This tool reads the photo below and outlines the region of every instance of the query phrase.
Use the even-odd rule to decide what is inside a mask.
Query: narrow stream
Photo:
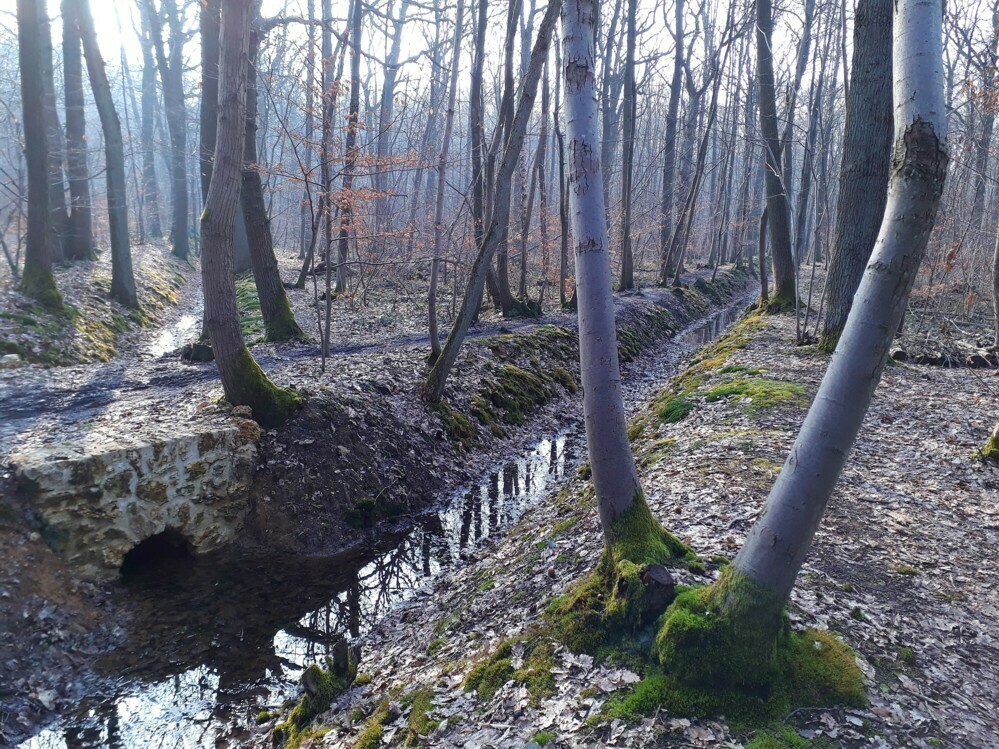
[[[352,555],[325,559],[258,558],[213,560],[174,559],[123,579],[114,592],[118,609],[128,613],[128,643],[99,660],[100,685],[70,714],[19,746],[23,749],[130,749],[146,747],[214,749],[239,745],[247,735],[246,724],[258,710],[277,705],[297,692],[297,681],[305,667],[323,658],[341,638],[360,638],[393,608],[410,599],[434,577],[461,564],[487,539],[499,537],[534,505],[555,494],[585,457],[585,437],[578,417],[566,430],[545,436],[519,456],[484,474],[477,483],[454,492],[437,509],[417,518],[412,528]],[[693,325],[648,358],[626,378],[626,398],[631,408],[651,395],[675,370],[682,357],[722,333],[744,310],[744,300]]]

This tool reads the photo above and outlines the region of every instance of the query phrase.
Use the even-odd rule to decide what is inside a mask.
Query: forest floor
[[[825,709],[803,706],[784,719],[812,746],[990,748],[999,734],[995,697],[999,690],[999,572],[989,561],[999,540],[999,469],[976,458],[995,418],[999,379],[995,371],[900,365],[888,367],[793,596],[793,625],[829,627],[854,648],[867,679],[868,709]],[[485,548],[465,566],[442,575],[423,594],[388,617],[362,641],[364,683],[340,696],[320,719],[313,747],[360,747],[411,742],[427,746],[523,747],[532,741],[552,747],[740,747],[752,734],[732,730],[723,719],[699,720],[658,710],[634,721],[600,719],[609,699],[633,689],[643,676],[619,664],[598,662],[554,645],[546,680],[523,677],[524,639],[546,638],[543,613],[549,602],[593,566],[602,548],[599,521],[579,478],[557,499],[535,507],[500,541]],[[664,424],[654,401],[634,413],[631,432],[646,495],[654,513],[704,559],[735,554],[773,483],[829,360],[808,347],[794,347],[794,319],[776,316],[752,323],[751,335],[723,349],[703,378],[684,380],[693,409],[678,423]],[[463,688],[469,673],[505,645],[510,643],[511,668],[497,680],[504,683],[488,699]],[[706,561],[704,575],[676,571],[682,584],[704,584],[717,574],[717,565]],[[268,746],[267,722],[259,728],[258,745]]]

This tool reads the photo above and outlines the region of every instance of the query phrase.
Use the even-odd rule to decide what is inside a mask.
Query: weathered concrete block
[[[98,580],[115,578],[126,554],[144,539],[171,529],[185,537],[195,552],[208,552],[223,547],[236,538],[248,509],[249,489],[253,481],[260,430],[254,422],[240,419],[231,425],[220,426],[210,431],[165,437],[141,445],[124,447],[118,442],[92,444],[70,451],[64,446],[36,446],[10,456],[19,486],[28,493],[45,527],[43,537],[85,578]]]

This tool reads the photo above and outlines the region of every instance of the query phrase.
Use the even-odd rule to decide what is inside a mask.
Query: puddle
[[[161,331],[157,337],[150,343],[144,352],[145,357],[154,359],[177,350],[197,337],[201,320],[201,314],[187,314],[181,316],[173,325]]]
[[[123,580],[115,591],[117,609],[125,613],[128,642],[96,663],[99,686],[58,722],[20,745],[20,749],[51,749],[161,747],[165,749],[211,749],[240,746],[250,733],[245,729],[259,710],[273,707],[297,693],[297,680],[307,666],[325,657],[339,640],[360,638],[391,610],[409,601],[436,576],[459,565],[487,539],[499,537],[531,507],[551,496],[585,458],[585,440],[578,417],[570,429],[544,438],[516,458],[483,475],[478,482],[450,496],[437,510],[419,516],[409,530],[343,557],[322,559],[261,558],[198,560],[176,554],[156,569],[140,571]],[[744,302],[718,312],[685,331],[627,378],[626,400],[632,404],[644,401],[672,375],[682,356],[716,337],[743,312]]]

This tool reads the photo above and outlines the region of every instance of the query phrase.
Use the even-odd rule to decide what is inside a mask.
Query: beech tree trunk
[[[172,190],[172,214],[171,239],[174,255],[186,260],[190,253],[190,242],[188,226],[187,143],[187,109],[185,101],[183,77],[183,49],[184,31],[178,15],[174,0],[164,0],[163,6],[170,28],[170,45],[168,57],[163,37],[162,24],[153,0],[147,0],[144,7],[149,24],[162,86],[165,112],[170,139],[170,166]]]
[[[42,52],[41,60],[43,75],[43,98],[48,147],[47,151],[49,178],[49,221],[47,225],[47,235],[50,248],[50,257],[58,263],[66,259],[65,244],[68,228],[68,213],[65,195],[65,184],[63,168],[63,156],[65,149],[65,143],[56,103],[53,60],[54,54],[50,21],[45,4],[40,5],[41,13],[40,21]]]
[[[65,246],[65,257],[70,260],[90,260],[96,257],[92,228],[91,201],[87,152],[85,110],[80,32],[73,2],[62,0],[63,29],[63,62],[65,98],[67,171],[70,193],[70,209]]]
[[[440,355],[441,349],[439,337],[436,305],[444,231],[444,211],[447,165],[454,120],[461,46],[462,28],[464,20],[464,0],[458,0],[448,90],[448,98],[442,143],[437,166],[437,183],[434,225],[434,242],[428,305],[429,329],[431,348],[430,360],[434,363]]]
[[[772,43],[773,22],[771,0],[757,0],[757,20],[756,31],[757,55],[758,99],[762,134],[765,141],[765,179],[767,203],[769,210],[768,227],[773,263],[773,293],[770,303],[771,309],[780,310],[796,303],[795,265],[792,253],[788,196],[782,178],[781,141],[778,133]]]
[[[34,298],[44,306],[55,309],[61,308],[62,302],[52,274],[50,250],[47,234],[49,218],[49,164],[44,107],[42,58],[43,52],[41,22],[45,12],[42,0],[17,0],[18,45],[23,123],[28,184],[27,229],[24,270],[19,287],[20,291]]]
[[[608,236],[601,175],[598,115],[595,80],[595,32],[597,0],[566,0],[562,19],[571,216],[577,284],[581,378],[585,424],[592,477],[602,526],[610,542],[617,519],[632,506],[641,495],[641,489],[627,433],[618,357]]]
[[[892,74],[891,44],[892,0],[859,0],[856,13],[851,79],[846,106],[846,116],[836,224],[824,294],[825,315],[819,341],[819,348],[830,353],[835,349],[878,234],[885,207],[889,172],[893,117],[891,100]]]
[[[684,0],[675,0],[675,46],[674,63],[666,120],[660,218],[660,231],[659,242],[660,256],[659,285],[665,285],[671,281],[669,265],[670,239],[673,233],[673,219],[672,215],[674,199],[679,105],[683,86],[684,34]]]
[[[439,357],[430,371],[423,388],[424,397],[435,404],[441,400],[447,378],[457,359],[462,344],[477,310],[492,257],[508,229],[512,180],[523,145],[526,131],[536,96],[543,66],[549,51],[553,29],[560,11],[560,0],[551,0],[538,27],[538,36],[534,46],[505,146],[496,179],[496,198],[488,227],[471,268],[462,305]]]
[[[244,161],[241,178],[241,211],[237,211],[237,222],[242,212],[251,265],[265,329],[267,341],[301,340],[306,336],[295,319],[280,276],[274,250],[270,220],[267,213],[257,155],[257,120],[258,102],[256,61],[259,47],[259,33],[253,30],[250,37],[248,56]],[[253,4],[255,18],[259,17],[260,1],[256,0]]]
[[[622,219],[620,236],[622,257],[619,290],[624,291],[634,288],[634,263],[631,232],[633,191],[635,131],[636,125],[637,94],[635,76],[635,64],[637,0],[629,0],[626,28],[626,53],[624,79],[622,160]]]
[[[350,234],[353,230],[354,214],[354,198],[351,194],[353,189],[354,173],[358,157],[357,136],[359,127],[361,35],[363,16],[363,3],[359,0],[353,0],[351,9],[350,52],[351,77],[348,121],[344,149],[345,153],[343,170],[342,193],[340,207],[340,224],[337,254],[337,273],[335,293],[340,294],[346,292],[348,283],[348,254]]]
[[[163,237],[159,201],[159,187],[156,174],[154,141],[155,115],[157,100],[156,69],[152,41],[149,35],[149,27],[147,15],[143,13],[141,17],[142,30],[141,39],[143,62],[141,77],[141,117],[140,136],[142,156],[142,207],[145,213],[144,224],[149,235],[155,238]]]
[[[213,171],[201,221],[202,249],[202,273],[205,303],[205,320],[227,400],[234,405],[246,405],[251,408],[255,419],[265,426],[277,425],[289,415],[295,404],[295,398],[274,386],[256,363],[243,342],[240,326],[231,263],[232,244],[240,195],[240,173],[244,155],[247,77],[250,28],[252,5],[244,0],[221,0],[221,15],[218,118]]]
[[[769,592],[780,607],[786,602],[872,399],[932,231],[943,188],[948,162],[942,64],[942,0],[898,0],[895,7],[893,52],[895,135],[893,159],[886,208],[872,259],[867,268],[839,344],[790,453],[759,516],[734,562],[734,570]]]
[[[124,163],[124,146],[120,122],[115,106],[103,59],[101,55],[88,0],[68,0],[73,7],[83,46],[91,86],[103,130],[105,145],[105,166],[112,264],[111,297],[126,307],[137,308],[138,303],[131,257],[128,221],[127,194],[127,183]]]

